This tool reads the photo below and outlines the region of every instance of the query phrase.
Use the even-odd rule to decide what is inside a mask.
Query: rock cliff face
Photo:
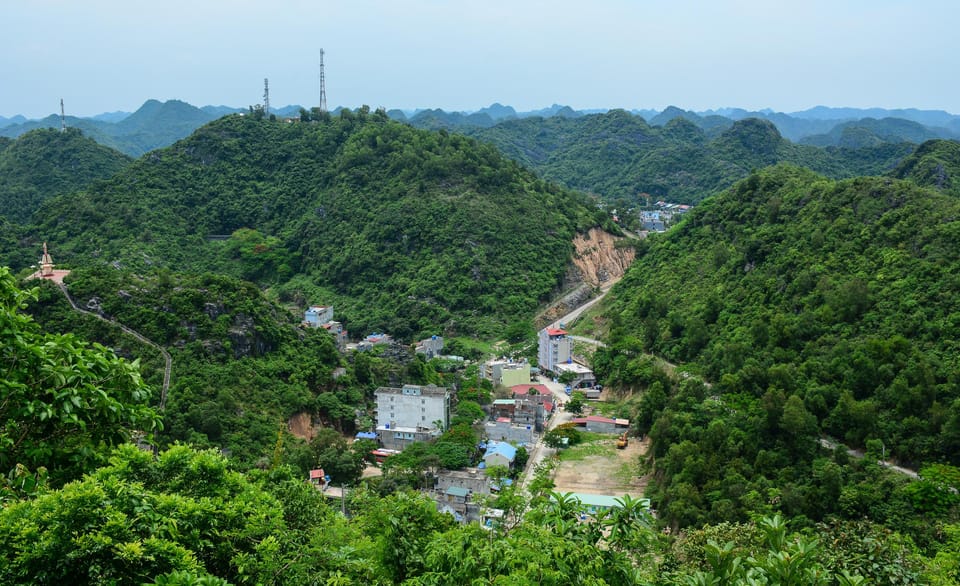
[[[619,238],[597,228],[593,228],[585,235],[578,235],[574,240],[575,252],[573,262],[575,269],[579,274],[577,281],[596,287],[605,287],[614,283],[621,278],[635,258],[635,251],[631,248],[618,248],[614,245]]]
[[[635,250],[629,247],[619,248],[614,245],[619,238],[594,227],[587,234],[577,235],[573,242],[575,249],[572,265],[568,268],[564,285],[565,295],[555,302],[537,318],[535,325],[540,328],[555,321],[590,299],[597,288],[607,288],[617,282],[623,275],[635,258]]]

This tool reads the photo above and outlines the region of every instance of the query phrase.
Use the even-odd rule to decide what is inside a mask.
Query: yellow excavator
[[[616,445],[617,449],[623,449],[627,447],[628,443],[627,432],[625,432],[618,437]]]

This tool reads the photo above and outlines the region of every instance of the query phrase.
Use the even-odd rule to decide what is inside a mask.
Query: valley
[[[146,146],[136,161],[96,143],[83,131],[32,130],[0,143],[0,266],[1,393],[0,402],[0,583],[52,582],[68,580],[97,558],[97,583],[403,583],[691,584],[696,583],[948,583],[956,573],[960,514],[960,359],[958,143],[919,124],[861,119],[809,125],[802,141],[798,122],[771,115],[730,118],[669,109],[648,118],[624,111],[508,117],[480,125],[432,110],[407,118],[369,107],[277,117],[251,111],[211,117],[157,102],[127,122],[130,129],[152,112],[185,134],[167,147]],[[43,242],[70,273],[58,284],[28,277]],[[788,557],[804,570],[791,582],[774,579]],[[133,437],[155,446],[152,453],[130,444]],[[58,535],[90,535],[67,544]],[[683,213],[658,215],[683,203]]]

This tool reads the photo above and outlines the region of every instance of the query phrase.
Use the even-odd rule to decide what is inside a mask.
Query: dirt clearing
[[[628,446],[621,450],[615,449],[616,436],[609,438],[590,442],[576,446],[561,460],[554,473],[555,491],[610,495],[617,496],[628,494],[632,497],[643,497],[648,478],[640,476],[640,458],[646,454],[649,446],[649,439],[641,441],[636,438],[631,438]]]

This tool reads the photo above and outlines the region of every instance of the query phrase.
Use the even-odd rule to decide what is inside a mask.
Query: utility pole
[[[60,99],[61,113],[61,132],[65,132],[66,130],[65,117],[64,102],[63,98]]]
[[[319,76],[320,98],[320,112],[323,113],[327,112],[327,101],[325,87],[324,55],[324,51],[321,47],[320,52],[320,67]]]
[[[263,95],[264,103],[264,113],[267,118],[270,114],[269,91],[268,78],[264,78],[264,97]]]

